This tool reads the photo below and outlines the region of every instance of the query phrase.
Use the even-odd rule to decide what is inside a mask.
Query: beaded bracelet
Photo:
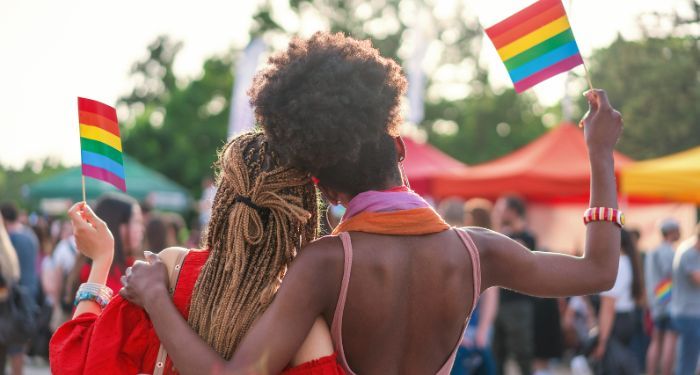
[[[594,221],[609,221],[614,223],[620,227],[623,227],[625,223],[625,218],[624,213],[620,210],[614,209],[612,208],[598,207],[587,208],[583,216],[584,225]]]
[[[108,304],[112,297],[112,290],[106,286],[101,284],[93,283],[84,283],[80,285],[80,286],[76,294],[74,305],[78,305],[81,301],[93,301],[98,304],[103,308]]]

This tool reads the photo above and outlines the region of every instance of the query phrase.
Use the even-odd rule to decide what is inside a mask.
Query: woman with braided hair
[[[189,324],[202,342],[208,345],[223,359],[230,359],[244,335],[273,300],[290,263],[295,258],[298,249],[316,238],[318,229],[317,194],[309,176],[289,167],[281,167],[269,149],[262,133],[248,133],[230,141],[218,156],[218,187],[203,250],[165,249],[158,255],[148,254],[148,262],[159,263],[180,256],[183,260],[173,266],[176,283],[171,297],[179,314],[178,319]],[[86,205],[79,203],[70,209],[78,249],[94,262],[88,283],[82,285],[76,297],[77,306],[72,320],[61,326],[53,336],[50,347],[51,368],[54,374],[93,374],[177,373],[176,368],[160,346],[154,327],[167,329],[167,322],[151,321],[144,310],[118,296],[111,299],[104,284],[114,251],[112,236],[102,220]],[[342,374],[337,364],[326,323],[320,320],[310,331],[308,337],[295,358],[291,360],[285,374]]]

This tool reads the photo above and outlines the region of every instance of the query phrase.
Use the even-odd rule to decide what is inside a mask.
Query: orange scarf
[[[343,221],[333,230],[333,234],[336,235],[342,232],[361,232],[391,235],[423,235],[441,232],[451,227],[430,207],[424,207],[405,210],[401,210],[388,212],[362,212],[350,218]]]

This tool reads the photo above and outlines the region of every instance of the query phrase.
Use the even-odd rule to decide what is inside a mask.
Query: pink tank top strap
[[[471,237],[466,231],[455,228],[455,231],[463,243],[469,255],[472,264],[473,286],[473,295],[472,304],[463,327],[460,338],[457,343],[447,362],[443,366],[437,373],[436,375],[449,375],[453,366],[461,341],[461,340],[465,333],[472,313],[477,303],[481,289],[481,276],[480,259],[478,250]]]
[[[341,232],[339,236],[342,242],[344,254],[344,261],[343,274],[340,291],[337,302],[331,329],[331,335],[334,347],[338,354],[338,359],[340,364],[348,375],[354,375],[347,362],[344,352],[342,340],[342,331],[343,313],[347,297],[348,288],[351,274],[353,251],[350,235],[346,232]]]
[[[481,290],[481,272],[479,252],[471,237],[467,231],[459,229],[455,229],[455,230],[465,246],[470,257],[473,271],[472,273],[473,277],[473,297],[472,306],[470,310],[470,315],[476,306]]]

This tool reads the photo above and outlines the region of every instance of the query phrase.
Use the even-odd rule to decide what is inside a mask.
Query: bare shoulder
[[[164,263],[167,269],[169,274],[171,273],[180,254],[187,253],[188,249],[181,247],[171,247],[164,249],[158,253],[159,260]]]
[[[299,252],[297,259],[297,263],[303,263],[315,266],[331,266],[338,263],[342,264],[344,258],[342,242],[339,237],[333,236],[326,236],[312,242],[303,247]]]
[[[480,227],[463,227],[458,229],[467,233],[468,233],[478,250],[481,258],[483,258],[493,252],[492,249],[497,248],[494,244],[497,240],[502,240],[505,236],[489,229],[484,228]]]

